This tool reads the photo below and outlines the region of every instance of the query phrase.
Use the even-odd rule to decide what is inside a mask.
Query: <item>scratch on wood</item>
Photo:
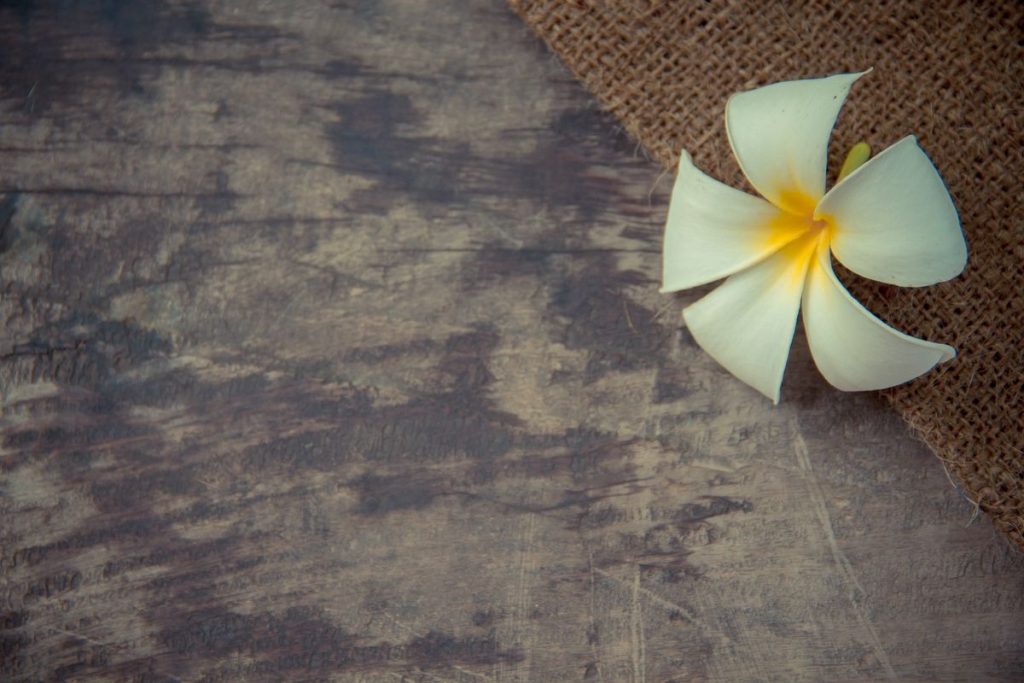
[[[589,623],[590,632],[587,637],[590,642],[594,665],[600,682],[604,683],[605,679],[600,652],[600,637],[596,617],[596,578],[594,564],[593,551],[588,548],[589,603]]]
[[[631,607],[631,654],[633,669],[633,679],[635,683],[645,683],[646,660],[645,655],[645,643],[642,608],[640,597],[641,585],[641,574],[639,566],[635,566]]]
[[[676,615],[696,626],[708,628],[707,624],[698,618],[688,609],[662,597],[649,589],[639,585],[638,592],[643,595],[653,603],[668,611],[670,615]],[[600,569],[594,569],[595,573],[616,583],[631,591],[635,587],[631,584],[628,584],[622,579]]]
[[[511,673],[515,680],[529,681],[532,655],[531,630],[529,623],[532,571],[536,518],[535,514],[526,514],[525,520],[521,522],[519,536],[519,563],[511,603],[511,634],[517,647],[521,649],[524,655],[522,660],[513,664],[514,669]],[[500,666],[498,679],[503,678]]]
[[[866,599],[866,593],[859,581],[848,559],[839,547],[820,485],[814,475],[806,443],[798,427],[794,432],[794,450],[800,468],[807,482],[815,512],[823,529],[832,555],[839,570],[840,575],[848,589],[848,597],[859,621],[867,633],[873,652],[890,680],[897,680],[897,675],[891,664],[877,632],[869,618],[863,603]]]
[[[635,334],[639,334],[634,324],[630,315],[627,302],[624,297],[622,300],[622,305],[626,320],[629,328]]]

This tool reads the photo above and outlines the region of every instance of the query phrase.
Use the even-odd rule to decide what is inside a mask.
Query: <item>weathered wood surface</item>
[[[657,295],[659,237],[669,186],[498,0],[339,2],[24,1],[0,5],[0,141],[3,447],[0,474],[0,679],[18,681],[734,681],[1021,680],[1024,675],[1024,560],[951,487],[941,466],[873,396],[838,394],[819,380],[799,336],[780,407],[774,407],[717,367],[676,324],[683,299]]]

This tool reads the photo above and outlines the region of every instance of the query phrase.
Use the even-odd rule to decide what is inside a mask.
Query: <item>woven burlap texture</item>
[[[875,68],[854,86],[831,139],[830,170],[852,144],[863,138],[876,152],[912,132],[943,174],[959,210],[971,254],[964,274],[948,283],[921,289],[896,288],[858,278],[839,268],[854,295],[879,316],[910,334],[955,345],[960,356],[914,382],[883,393],[945,463],[967,493],[1017,544],[1024,546],[1024,243],[1021,182],[1024,177],[1024,104],[1024,2],[826,2],[693,2],[681,0],[509,0],[510,4],[658,162],[673,170],[684,148],[703,171],[731,185],[748,188],[730,150],[724,128],[724,107],[729,94],[774,82]]]

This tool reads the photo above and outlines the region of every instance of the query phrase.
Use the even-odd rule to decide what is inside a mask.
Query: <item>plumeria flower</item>
[[[718,288],[684,310],[683,319],[698,344],[729,371],[777,403],[799,310],[816,366],[831,384],[843,391],[880,389],[909,381],[956,355],[952,347],[915,338],[889,327],[860,304],[845,289],[832,270],[831,254],[854,272],[871,279],[901,286],[925,286],[956,277],[966,265],[966,246],[955,207],[938,173],[913,136],[905,137],[868,161],[869,149],[863,143],[854,147],[835,186],[825,193],[828,140],[849,88],[863,73],[778,83],[732,96],[725,109],[729,142],[744,174],[763,199],[726,186],[699,171],[685,152],[680,160],[665,231],[662,292],[672,292],[727,278]]]

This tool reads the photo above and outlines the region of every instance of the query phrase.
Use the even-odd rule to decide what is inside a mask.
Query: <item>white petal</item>
[[[808,265],[819,236],[810,235],[793,242],[762,262],[730,277],[715,290],[684,310],[683,317],[694,338],[706,352],[736,376],[777,403],[782,379],[790,348]]]
[[[953,278],[963,270],[967,256],[966,246],[955,207],[940,176],[913,136],[908,136],[885,150],[859,168],[838,184],[822,199],[815,213],[815,218],[825,218],[833,224],[832,249],[839,261],[860,275],[879,281],[905,286],[923,286]]]
[[[680,160],[666,224],[663,251],[663,292],[677,291],[717,280],[743,269],[773,253],[808,229],[809,223],[779,210],[766,201],[725,185],[704,174],[694,166],[688,154],[684,151]]]
[[[778,207],[806,215],[812,211],[815,203],[824,195],[829,137],[841,107],[853,83],[865,72],[852,74],[840,74],[825,78],[781,82],[731,96],[726,108],[726,125],[731,146],[744,173],[759,193]]]
[[[810,268],[804,293],[802,314],[807,337],[814,361],[822,374],[833,386],[844,391],[877,390],[906,382],[923,374],[939,363],[952,359],[956,354],[952,347],[915,338],[893,329],[872,314],[851,296],[836,277],[832,268],[828,248],[823,244]]]

